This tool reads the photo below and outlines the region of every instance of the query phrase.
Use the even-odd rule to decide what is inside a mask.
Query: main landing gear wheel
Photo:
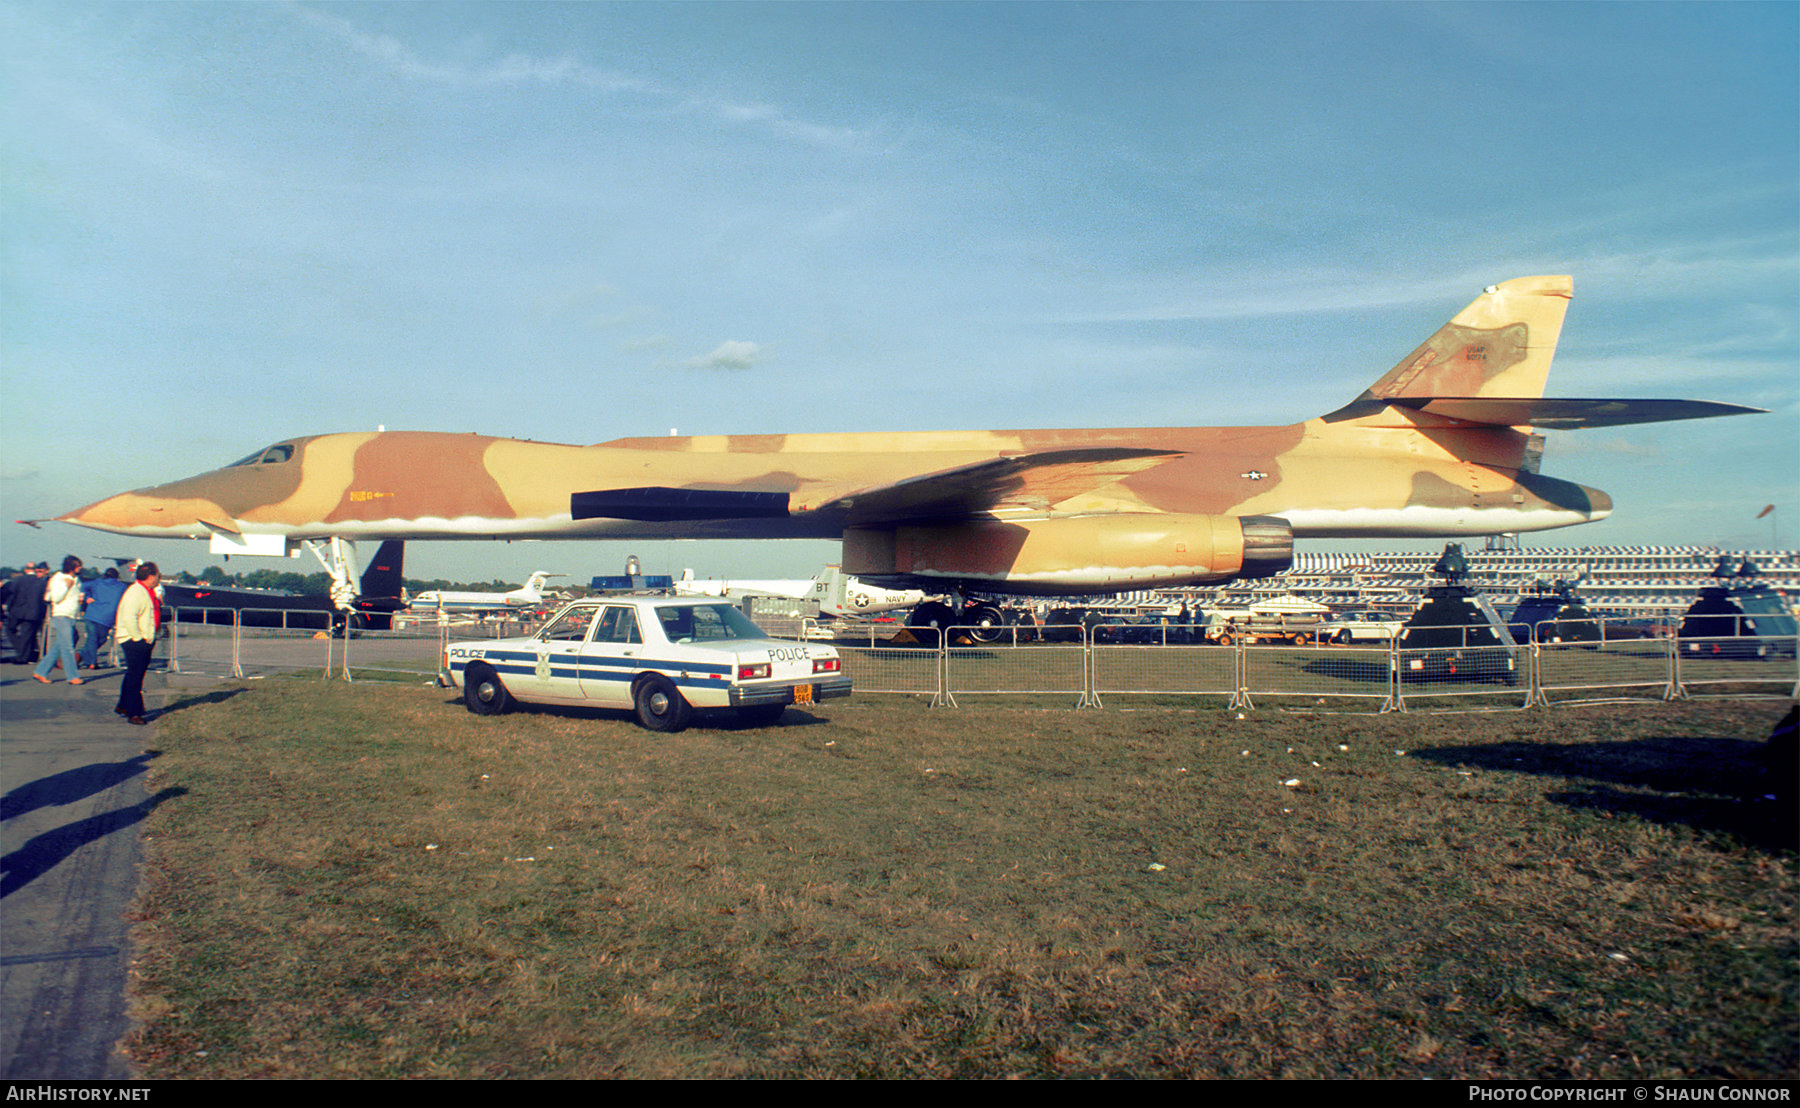
[[[934,647],[939,645],[943,630],[955,624],[955,614],[949,605],[939,602],[928,602],[919,605],[913,609],[908,618],[907,625],[913,635],[922,645]]]
[[[640,723],[649,730],[666,733],[680,732],[691,723],[693,710],[671,681],[659,675],[652,675],[639,682],[634,693],[635,710]]]
[[[463,698],[468,711],[480,715],[496,715],[506,712],[511,704],[511,698],[495,671],[489,665],[477,663],[468,667],[465,672]]]
[[[968,610],[961,622],[970,627],[969,635],[977,643],[988,644],[1000,641],[1006,637],[1009,621],[998,606],[988,603],[981,603]]]

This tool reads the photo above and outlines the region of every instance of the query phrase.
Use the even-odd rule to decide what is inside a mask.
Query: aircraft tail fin
[[[1371,398],[1430,397],[1541,398],[1572,293],[1572,279],[1566,275],[1517,278],[1488,288],[1368,390]]]
[[[404,542],[399,540],[386,540],[380,545],[361,578],[360,593],[363,598],[396,598],[403,596],[403,566]]]
[[[1536,399],[1542,396],[1572,291],[1570,276],[1521,277],[1490,287],[1348,406],[1325,417],[1329,420],[1367,414],[1397,400],[1439,397]]]
[[[1762,409],[1700,401],[1614,398],[1544,399],[1546,380],[1572,292],[1572,279],[1566,275],[1518,278],[1491,286],[1353,402],[1324,417],[1327,423],[1363,416],[1391,407],[1472,425],[1574,429],[1755,413]]]

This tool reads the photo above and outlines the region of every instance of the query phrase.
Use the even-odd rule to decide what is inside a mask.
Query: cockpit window
[[[279,444],[254,453],[231,464],[228,468],[257,464],[271,464],[285,462],[291,460],[294,450],[293,444]]]

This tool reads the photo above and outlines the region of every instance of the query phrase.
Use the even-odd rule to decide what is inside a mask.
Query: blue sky
[[[1618,508],[1605,523],[1526,537],[1530,545],[1679,542],[1767,546],[1771,502],[1783,546],[1800,539],[1800,4],[1768,4],[107,4],[9,1],[0,5],[0,345],[7,431],[0,444],[5,519],[53,515],[117,491],[200,472],[291,435],[387,426],[585,442],[664,433],[1291,423],[1352,399],[1489,283],[1535,273],[1573,273],[1577,289],[1550,382],[1551,395],[1695,397],[1770,408],[1770,415],[1552,435],[1543,471],[1610,491]],[[693,566],[704,575],[805,575],[836,555],[834,543],[430,544],[409,549],[410,574],[470,579],[612,572],[631,548],[653,569]],[[37,531],[0,524],[0,562],[115,552],[125,540],[54,524]],[[133,549],[177,569],[209,565],[202,543],[152,542]]]

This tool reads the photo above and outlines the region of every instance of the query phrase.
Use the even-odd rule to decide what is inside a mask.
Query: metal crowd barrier
[[[1039,633],[1022,646],[1018,644],[1020,628],[949,627],[943,630],[939,646],[944,660],[942,670],[943,685],[935,702],[955,707],[954,694],[959,691],[965,694],[1061,694],[1078,696],[1081,706],[1093,700],[1089,648],[1079,624],[1068,627],[1054,625],[1036,629]],[[1062,641],[1064,629],[1077,634],[1074,645]]]
[[[1229,707],[1250,708],[1261,698],[1311,702],[1309,706],[1357,705],[1377,713],[1419,707],[1496,710],[1604,701],[1677,699],[1697,695],[1800,698],[1800,669],[1795,636],[1725,636],[1679,639],[1672,634],[1652,635],[1596,620],[1587,625],[1565,621],[1513,645],[1464,642],[1457,646],[1407,647],[1396,638],[1339,645],[1205,644],[1202,625],[1081,625],[1005,628],[993,642],[994,630],[967,625],[921,631],[894,626],[818,621],[802,629],[801,638],[835,641],[858,691],[930,695],[934,705],[956,706],[958,696],[1006,694],[1073,695],[1077,707],[1100,707],[1102,695],[1188,696],[1221,700]]]
[[[353,613],[347,624],[337,612],[327,628],[320,612],[299,612],[284,609],[166,608],[163,625],[168,634],[167,670],[172,673],[203,673],[244,679],[251,669],[265,673],[318,670],[321,677],[354,680],[355,672],[434,676],[447,629],[428,623],[386,630],[368,627],[363,617]]]
[[[1247,709],[1272,700],[1321,710],[1333,705],[1374,712],[1404,711],[1415,707],[1513,709],[1602,701],[1679,699],[1694,696],[1800,698],[1800,662],[1796,636],[1622,636],[1618,627],[1563,622],[1518,644],[1410,648],[1392,638],[1341,645],[1207,644],[1202,625],[1070,625],[904,630],[897,625],[808,620],[789,632],[801,640],[834,642],[858,692],[928,695],[933,705],[957,706],[959,696],[1008,695],[1070,696],[1077,707],[1100,707],[1104,696],[1189,697]],[[356,673],[431,678],[449,638],[527,634],[531,625],[512,620],[477,624],[406,620],[408,627],[383,630],[352,626],[349,636],[291,626],[293,614],[277,610],[167,609],[168,670],[243,678],[248,672],[317,671],[321,677],[354,680]]]
[[[1592,620],[1540,624],[1533,650],[1535,669],[1533,686],[1537,703],[1549,705],[1580,702],[1675,699],[1683,696],[1675,668],[1675,638],[1671,635],[1624,637],[1608,628],[1604,621]]]

